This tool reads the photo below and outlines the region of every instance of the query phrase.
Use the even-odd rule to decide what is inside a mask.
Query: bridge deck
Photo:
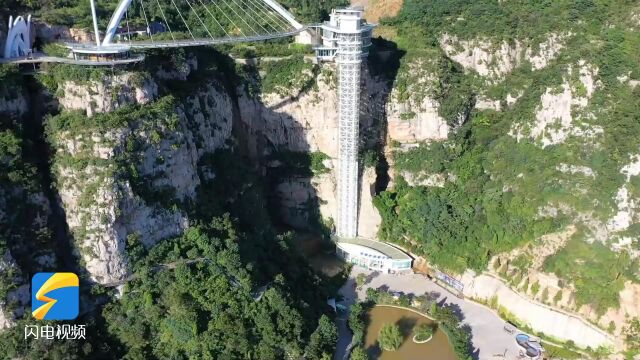
[[[76,65],[106,66],[115,65],[120,65],[136,63],[144,60],[144,55],[138,55],[125,59],[103,60],[78,60],[71,58],[48,56],[41,53],[34,53],[31,57],[8,58],[10,59],[0,58],[0,64],[28,64],[51,63],[60,63]]]
[[[286,32],[268,34],[251,36],[237,37],[205,38],[172,40],[154,41],[133,41],[129,43],[123,42],[113,44],[113,46],[123,47],[127,47],[131,49],[171,48],[196,46],[215,45],[235,43],[260,41],[269,40],[292,36],[296,35],[308,28],[306,25],[302,28]],[[73,50],[101,50],[97,45],[76,43],[67,43],[66,45]]]

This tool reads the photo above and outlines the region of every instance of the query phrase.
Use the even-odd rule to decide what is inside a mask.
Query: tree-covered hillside
[[[29,311],[19,314],[15,326],[0,331],[0,352],[10,358],[37,359],[280,359],[289,358],[326,359],[333,353],[337,334],[326,300],[337,290],[331,280],[315,273],[292,245],[292,236],[274,228],[267,200],[268,182],[255,171],[255,166],[229,138],[217,151],[207,152],[196,158],[197,185],[192,199],[179,200],[173,187],[154,183],[162,174],[153,176],[138,172],[147,159],[149,149],[171,140],[198,121],[212,121],[207,132],[167,145],[167,158],[160,156],[150,162],[157,170],[184,146],[198,154],[204,142],[221,135],[230,114],[202,113],[210,109],[223,110],[225,81],[233,81],[233,67],[227,58],[209,48],[189,52],[149,53],[146,62],[133,69],[107,69],[52,66],[37,76],[28,78],[33,90],[63,98],[69,81],[77,87],[72,91],[119,76],[131,76],[127,86],[142,86],[160,66],[170,72],[185,68],[186,57],[198,59],[199,67],[185,80],[155,78],[161,95],[144,105],[124,105],[116,110],[87,116],[84,112],[61,109],[40,120],[47,130],[40,134],[53,149],[50,163],[44,158],[54,177],[51,189],[59,193],[80,185],[80,195],[74,198],[85,210],[96,204],[101,194],[123,184],[154,213],[166,211],[181,212],[188,215],[188,226],[180,235],[161,240],[155,247],[143,242],[141,236],[134,232],[127,234],[124,248],[128,271],[126,278],[118,284],[100,285],[89,279],[82,257],[95,250],[77,245],[93,234],[86,224],[93,221],[102,224],[114,221],[107,215],[94,215],[71,227],[68,241],[76,245],[77,269],[82,279],[82,314],[75,323],[87,325],[87,341],[24,340],[24,324],[32,324]],[[30,119],[28,114],[19,119],[7,116],[0,126],[0,228],[2,232],[0,239],[0,305],[3,311],[20,307],[6,295],[24,282],[13,277],[19,271],[27,280],[35,270],[27,264],[51,241],[46,224],[41,230],[28,222],[35,211],[26,207],[25,199],[39,191],[39,173],[24,157],[45,156],[32,147],[20,124]],[[8,86],[24,79],[14,67],[2,67],[1,95],[7,100],[24,95],[20,86]],[[126,138],[121,148],[107,140],[116,156],[101,157],[91,150],[103,134],[122,131]],[[8,268],[4,262],[7,247],[17,260],[17,266]],[[66,151],[65,145],[70,136],[83,144],[74,151]],[[117,217],[130,210],[121,205],[122,195],[116,192]],[[55,264],[48,264],[45,270],[59,270]],[[120,88],[114,96],[105,98],[116,103]],[[219,97],[198,98],[202,93]],[[11,211],[12,219],[4,218],[7,210]]]
[[[493,256],[529,244],[534,245],[541,235],[559,231],[569,224],[576,224],[579,229],[565,249],[546,259],[542,270],[556,273],[569,286],[575,286],[577,307],[589,303],[601,316],[609,308],[618,308],[618,295],[626,281],[639,283],[638,258],[628,254],[628,249],[615,247],[622,238],[632,239],[632,248],[638,249],[637,219],[632,215],[631,226],[616,229],[611,220],[623,209],[619,199],[621,188],[635,199],[637,174],[627,169],[640,151],[640,87],[636,84],[640,76],[640,8],[636,1],[620,0],[541,1],[455,0],[406,0],[400,13],[394,18],[384,20],[378,32],[398,44],[403,54],[396,82],[401,89],[415,90],[415,72],[410,71],[419,59],[427,73],[436,73],[440,82],[424,93],[438,101],[440,115],[455,126],[451,114],[466,114],[464,124],[452,130],[447,141],[421,144],[414,148],[396,146],[393,155],[394,171],[399,175],[394,187],[380,194],[375,201],[383,217],[381,238],[407,246],[441,268],[458,273],[467,269],[484,270]],[[542,66],[533,58],[537,51],[549,49],[545,43],[554,34],[564,34],[561,48]],[[505,75],[493,78],[479,75],[481,58],[472,58],[472,51],[485,51],[496,56],[486,61],[486,66],[499,68]],[[431,174],[442,174],[449,180],[441,187],[419,186],[414,179],[426,179]],[[529,262],[515,262],[505,276],[522,278],[528,271]],[[477,106],[488,99],[495,101],[498,111]],[[445,68],[433,66],[450,60],[456,63]],[[462,109],[469,102],[477,107],[467,113]],[[413,179],[409,184],[399,176],[409,176]],[[509,56],[513,57],[509,66],[503,64]]]

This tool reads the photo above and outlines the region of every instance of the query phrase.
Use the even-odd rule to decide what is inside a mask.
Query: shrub
[[[414,340],[418,342],[422,342],[425,341],[433,336],[434,332],[434,327],[429,324],[421,324],[417,326],[416,326],[413,331],[414,335]]]
[[[388,351],[395,351],[402,345],[403,339],[399,326],[391,324],[384,324],[380,330],[378,337],[378,342],[381,348],[382,349]]]

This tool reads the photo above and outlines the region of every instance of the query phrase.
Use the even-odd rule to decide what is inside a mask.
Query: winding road
[[[339,303],[348,307],[358,300],[363,301],[366,297],[366,289],[371,288],[384,288],[390,291],[399,292],[409,295],[418,296],[429,293],[436,298],[439,304],[450,305],[458,310],[463,322],[471,328],[472,342],[474,349],[473,358],[478,360],[501,359],[517,359],[520,349],[515,340],[516,333],[512,334],[507,333],[504,329],[505,322],[489,309],[481,305],[457,297],[424,276],[416,274],[394,275],[370,272],[359,268],[354,267],[348,280],[339,291],[345,299]],[[346,321],[348,314],[344,314],[338,320],[339,337],[334,360],[343,360],[347,348],[351,340],[351,334]],[[368,275],[367,282],[360,290],[355,289],[355,277],[361,273]]]

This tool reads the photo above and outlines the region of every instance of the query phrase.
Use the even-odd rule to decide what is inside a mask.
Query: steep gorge
[[[611,15],[609,31],[595,19],[581,23],[596,41],[580,39],[578,30],[558,25],[553,17],[537,34],[525,26],[518,35],[507,33],[498,14],[489,32],[465,11],[478,5],[451,5],[461,13],[449,23],[417,24],[410,10],[430,5],[428,14],[438,14],[438,1],[419,3],[407,1],[397,20],[382,21],[377,47],[364,74],[361,121],[363,170],[360,211],[360,235],[382,238],[405,246],[435,265],[464,279],[470,295],[493,304],[492,295],[475,289],[501,289],[494,306],[516,320],[524,308],[512,305],[513,292],[544,305],[583,316],[617,339],[625,338],[634,318],[640,318],[638,280],[637,142],[638,68],[633,64],[638,26],[636,13]],[[153,55],[142,68],[103,73],[52,73],[41,78],[64,112],[46,120],[48,140],[56,150],[51,169],[80,262],[90,280],[109,286],[123,284],[132,273],[129,252],[140,244],[147,248],[181,234],[194,223],[203,207],[237,206],[236,195],[252,189],[252,183],[214,189],[204,206],[198,203],[209,184],[226,176],[214,170],[221,152],[230,151],[242,155],[242,162],[264,180],[271,218],[286,227],[329,233],[335,213],[336,127],[335,69],[331,65],[313,66],[300,57],[252,67],[231,64],[228,58],[212,65],[207,56],[187,53],[183,56]],[[18,118],[30,108],[29,99],[14,90],[0,99],[0,110]],[[34,269],[22,270],[15,246],[0,266],[25,273],[14,283],[25,284]],[[27,190],[32,203],[41,203],[43,216],[52,216],[49,207],[40,184]],[[19,309],[25,286],[10,290],[10,306],[0,307],[4,313]],[[44,237],[41,258],[56,261],[51,240]],[[277,67],[302,69],[283,82]],[[522,4],[499,3],[494,13],[514,11]],[[605,57],[614,54],[619,60],[612,67]],[[593,10],[571,9],[573,17]],[[416,30],[419,25],[431,31],[427,36]],[[46,229],[33,213],[30,220]],[[44,260],[39,269],[54,267]]]

